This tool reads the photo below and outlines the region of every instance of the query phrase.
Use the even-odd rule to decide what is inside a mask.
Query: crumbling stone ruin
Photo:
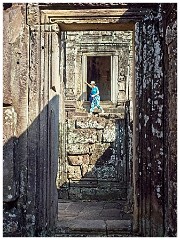
[[[58,219],[58,199],[86,201],[95,200],[99,201],[122,200],[126,202],[126,206],[133,215],[132,223],[134,236],[157,237],[176,236],[177,232],[177,152],[176,147],[177,118],[176,114],[177,82],[177,7],[175,3],[146,3],[142,4],[94,3],[12,3],[4,4],[3,17],[3,159],[3,236],[53,236]],[[85,82],[94,80],[99,88],[104,113],[96,109],[92,116],[88,114],[90,105],[88,100],[89,90]]]

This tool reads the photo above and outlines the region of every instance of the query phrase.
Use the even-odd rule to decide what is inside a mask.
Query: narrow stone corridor
[[[77,201],[59,200],[58,205],[58,221],[56,231],[56,237],[101,237],[105,236],[110,237],[128,237],[132,236],[132,214],[128,213],[127,206],[125,201],[97,201],[93,200],[89,201]]]
[[[104,104],[105,114],[96,109],[92,115],[88,114],[87,110],[78,109],[70,112],[67,119],[66,126],[66,137],[65,152],[66,158],[62,157],[59,164],[60,180],[58,186],[58,194],[59,198],[58,205],[58,219],[56,231],[56,236],[77,237],[97,237],[106,236],[110,237],[117,236],[132,236],[133,222],[132,210],[129,204],[131,201],[128,196],[130,185],[130,168],[132,156],[131,136],[132,136],[129,126],[130,117],[129,106],[127,103],[123,106],[114,108],[113,105],[108,106]],[[63,168],[64,164],[66,168]]]
[[[112,236],[173,237],[177,236],[177,41],[177,3],[3,3],[3,10],[3,162],[3,237],[15,237]],[[89,83],[96,81],[90,87],[96,86],[97,94],[91,94],[103,108],[105,112],[96,110],[90,115]]]

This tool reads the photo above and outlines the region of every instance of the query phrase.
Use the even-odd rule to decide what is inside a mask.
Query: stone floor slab
[[[65,219],[67,220],[59,220],[57,223],[57,228],[60,230],[65,230],[71,228],[73,226],[74,222],[73,220],[69,220]]]
[[[75,203],[71,203],[66,209],[68,211],[76,212],[80,212],[85,208],[84,204],[73,202]]]
[[[107,217],[105,218],[108,219],[110,217],[120,217],[121,215],[121,211],[118,209],[103,209],[100,215],[101,216]]]
[[[123,209],[124,207],[123,208],[123,203],[113,202],[108,202],[104,204],[104,209],[113,209],[111,208],[119,209]]]
[[[83,219],[93,220],[91,219],[99,220],[99,217],[102,210],[101,209],[99,210],[94,210],[90,211],[92,210],[84,211],[83,211],[79,213],[77,218],[80,219],[82,218]]]
[[[131,229],[131,221],[129,220],[107,220],[106,222],[107,226],[107,230],[110,231],[130,231]]]
[[[124,221],[125,220],[132,220],[132,214],[126,213],[122,215],[124,216],[122,217]]]
[[[102,206],[88,206],[84,208],[83,211],[84,212],[95,211],[98,210],[96,211],[101,210],[102,212],[103,208]]]
[[[71,228],[72,230],[81,231],[106,231],[106,225],[105,221],[101,220],[86,220],[88,221],[80,220],[74,220],[74,223],[72,227]]]
[[[59,219],[57,227],[56,236],[64,236],[69,237],[73,236],[80,237],[89,237],[89,236],[93,237],[104,236],[112,237],[131,236],[131,220],[127,219],[131,216],[122,210],[123,203],[118,201],[109,202],[103,201],[100,202],[96,201],[78,201],[76,202],[64,202],[59,204],[58,215],[58,219]],[[123,219],[123,215],[125,219]]]
[[[67,208],[71,203],[70,202],[68,203],[58,203],[58,210],[66,210]]]

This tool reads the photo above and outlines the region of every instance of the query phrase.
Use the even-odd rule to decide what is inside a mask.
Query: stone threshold
[[[56,236],[64,237],[62,236],[71,237],[69,236],[76,237],[81,236],[85,237],[118,236],[116,237],[132,236],[132,215],[126,212],[126,201],[81,201],[59,200],[58,207],[58,222],[56,228]]]
[[[58,221],[56,232],[56,236],[107,236],[132,236],[132,224],[131,220],[82,220],[75,219],[71,220],[64,220]]]

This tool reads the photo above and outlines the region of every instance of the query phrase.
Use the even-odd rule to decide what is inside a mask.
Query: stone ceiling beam
[[[69,24],[62,22],[60,22],[58,23],[61,31],[94,31],[92,30],[99,31],[129,31],[129,30],[133,31],[134,29],[134,24],[133,22],[125,23],[111,23],[107,24],[103,23],[99,24],[91,23],[69,23]]]

